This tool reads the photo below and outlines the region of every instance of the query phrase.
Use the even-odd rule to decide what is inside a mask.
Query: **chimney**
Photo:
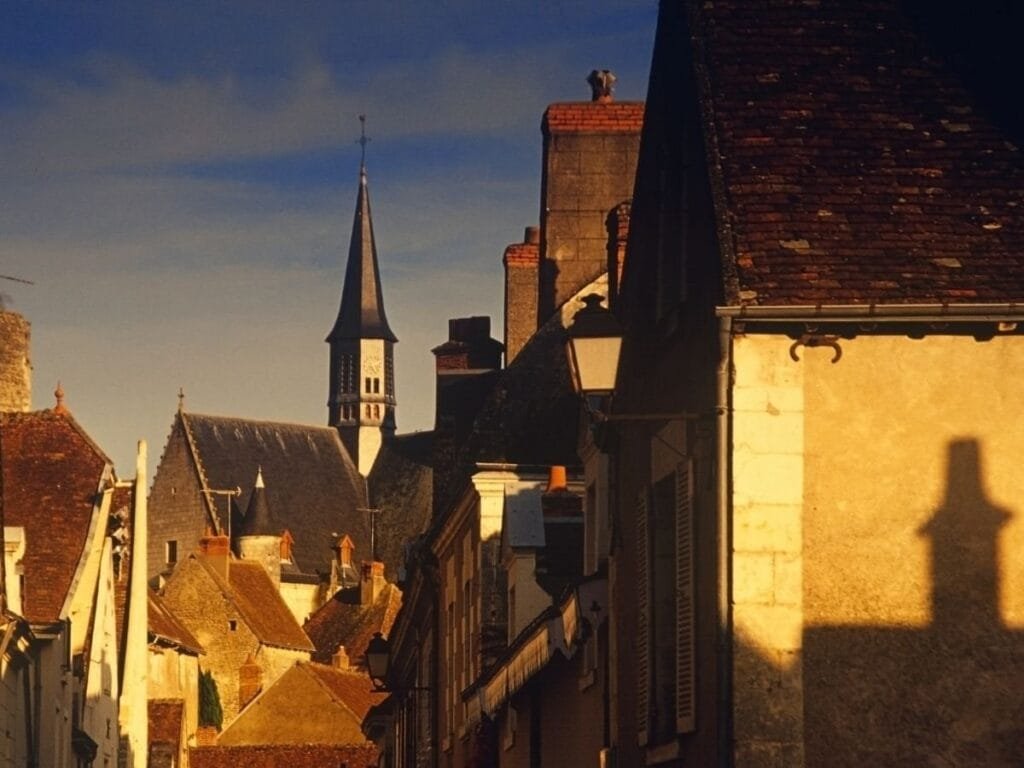
[[[525,229],[523,242],[511,244],[505,249],[503,260],[505,271],[505,294],[504,298],[505,320],[504,332],[506,365],[510,364],[538,327],[538,304],[540,249],[540,227],[530,226]]]
[[[612,93],[616,77],[608,70],[593,70],[587,79],[591,87],[591,101],[553,103],[546,110],[542,124],[543,145],[537,327],[544,324],[567,300],[607,271],[614,243],[609,242],[609,215],[624,201],[632,198],[644,109],[643,102],[614,101]]]
[[[199,552],[214,568],[223,578],[227,580],[230,558],[230,542],[228,536],[215,534],[208,527],[204,536],[199,539]]]
[[[384,573],[384,563],[379,561],[362,562],[360,585],[360,605],[370,605],[375,602],[386,584]]]
[[[337,669],[342,670],[350,670],[350,659],[344,645],[339,645],[332,657],[332,666]]]
[[[501,369],[502,344],[490,336],[490,318],[485,316],[449,319],[449,339],[432,350],[436,361],[436,409],[432,461],[434,468],[434,500],[438,509],[446,498],[448,477],[445,473],[455,466],[454,458],[471,431],[475,419],[486,398],[492,389]]]
[[[238,701],[240,711],[260,692],[262,685],[262,669],[250,653],[245,661],[239,668],[239,684]]]
[[[31,409],[31,366],[29,357],[30,325],[19,313],[0,310],[0,411],[27,412]]]

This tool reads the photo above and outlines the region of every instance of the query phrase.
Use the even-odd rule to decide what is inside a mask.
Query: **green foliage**
[[[205,726],[213,726],[220,730],[223,722],[223,712],[218,689],[216,681],[210,671],[201,671],[199,678],[199,724]]]

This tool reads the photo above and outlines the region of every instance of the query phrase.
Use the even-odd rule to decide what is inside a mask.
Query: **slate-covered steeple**
[[[365,164],[360,167],[359,187],[340,308],[335,324],[327,339],[328,344],[335,341],[368,338],[381,339],[396,343],[397,338],[389,327],[383,304],[381,284],[372,221]]]
[[[395,401],[393,346],[398,340],[390,328],[385,314],[369,197],[365,161],[360,166],[358,193],[340,308],[335,324],[326,340],[330,347],[329,424],[338,428],[342,441],[361,474],[368,474],[384,438],[393,435],[395,430]]]

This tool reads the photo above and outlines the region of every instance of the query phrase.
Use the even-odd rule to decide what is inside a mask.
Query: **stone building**
[[[313,647],[290,611],[261,563],[232,558],[227,535],[210,534],[202,539],[200,551],[179,562],[165,585],[162,594],[163,601],[205,651],[201,667],[211,672],[217,683],[225,721],[232,719],[253,695],[271,683],[297,661],[308,660]]]
[[[971,94],[931,55],[897,3],[779,3],[761,4],[755,16],[741,3],[662,3],[619,307],[625,333],[609,428],[594,449],[606,451],[616,483],[607,486],[617,530],[612,544],[613,720],[607,747],[620,765],[1016,765],[1024,735],[1017,692],[1024,683],[1024,584],[1018,564],[1024,551],[1019,415],[1022,406],[1024,263],[1024,167],[1019,150],[973,109]]]

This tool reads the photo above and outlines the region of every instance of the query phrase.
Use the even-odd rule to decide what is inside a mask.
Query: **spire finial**
[[[63,402],[65,394],[60,381],[58,381],[54,394],[56,402],[53,412],[65,414],[67,410]]]
[[[183,388],[184,387],[179,387],[178,398],[178,411],[183,413],[184,407],[185,394]]]
[[[255,482],[255,488],[264,488],[265,486],[263,477],[262,472],[262,466],[258,465],[257,475]]]
[[[361,146],[361,161],[360,170],[361,174],[365,175],[365,164],[366,146],[370,140],[366,135],[366,115],[361,113],[358,117],[361,124],[361,135],[358,142]]]

